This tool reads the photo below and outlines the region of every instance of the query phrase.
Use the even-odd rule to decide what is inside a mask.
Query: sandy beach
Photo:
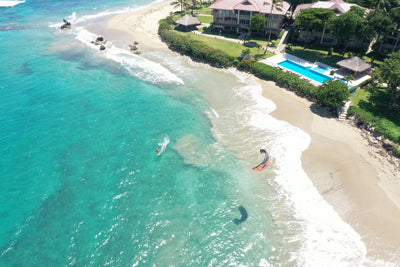
[[[353,126],[347,121],[339,121],[323,109],[285,89],[278,86],[273,82],[259,80],[263,87],[263,95],[276,103],[277,109],[271,114],[278,119],[286,121],[308,133],[311,137],[311,144],[302,156],[303,167],[315,186],[321,194],[335,209],[345,222],[349,223],[360,235],[367,247],[367,256],[371,259],[382,259],[391,262],[400,261],[400,229],[398,225],[400,221],[400,181],[399,160],[391,158],[383,149],[369,141],[366,133]],[[97,33],[104,35],[107,40],[130,43],[137,40],[140,50],[147,51],[168,49],[167,45],[163,43],[157,33],[158,25],[158,20],[167,16],[174,9],[168,2],[151,6],[147,8],[114,16],[109,19],[106,29],[98,27]],[[365,266],[377,266],[376,262],[367,262]]]
[[[307,132],[311,137],[311,142],[309,147],[302,155],[303,168],[323,197],[333,206],[340,216],[360,234],[367,247],[367,255],[371,258],[378,258],[390,260],[399,259],[400,231],[397,224],[400,220],[399,200],[399,184],[400,180],[399,161],[391,158],[381,148],[370,145],[365,132],[353,126],[347,121],[339,121],[323,109],[283,88],[276,86],[274,82],[260,81],[263,86],[263,95],[276,103],[277,109],[271,114],[276,118],[287,121]]]

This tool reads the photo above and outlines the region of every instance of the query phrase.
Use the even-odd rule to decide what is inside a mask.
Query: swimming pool
[[[328,71],[329,71],[329,69],[325,67],[318,66],[313,68],[312,69],[312,70],[322,73],[324,73]]]
[[[311,69],[311,67],[305,67],[294,62],[289,60],[285,60],[277,64],[280,66],[290,70],[298,73],[302,75],[320,83],[323,83],[323,81],[329,79],[329,80],[333,80],[333,78],[323,74],[315,70]]]

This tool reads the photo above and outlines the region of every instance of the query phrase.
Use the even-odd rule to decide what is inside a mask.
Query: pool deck
[[[334,79],[343,79],[346,75],[338,69],[320,62],[315,62],[313,63],[297,57],[286,53],[282,53],[275,56],[259,61],[260,62],[280,69],[284,71],[296,74],[299,77],[311,83],[316,86],[320,86],[322,83],[316,81],[296,72],[294,72],[286,68],[280,66],[278,63],[288,60],[292,61],[296,63],[305,67],[309,67],[313,68],[317,67],[326,68],[327,71],[321,73]],[[370,75],[362,75],[357,77],[349,83],[349,87],[353,87],[370,78]],[[331,70],[335,71],[334,76],[330,75]]]

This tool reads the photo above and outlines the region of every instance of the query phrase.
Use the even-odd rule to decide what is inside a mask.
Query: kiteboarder
[[[239,206],[238,208],[241,214],[241,218],[239,219],[234,219],[233,222],[237,225],[238,225],[246,220],[247,220],[248,216],[248,214],[246,210],[243,206]]]
[[[270,158],[266,150],[264,149],[260,149],[260,153],[263,154],[265,154],[265,158],[264,159],[260,164],[253,168],[254,171],[261,171],[268,167],[270,163]]]

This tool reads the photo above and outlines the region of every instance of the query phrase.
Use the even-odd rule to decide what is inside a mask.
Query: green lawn
[[[387,93],[387,88],[381,86],[371,85],[365,89],[361,89],[351,96],[352,105],[360,109],[360,116],[367,119],[368,122],[379,132],[385,134],[386,137],[397,143],[400,143],[400,109],[392,109],[388,108],[389,106],[390,97]]]
[[[203,7],[196,9],[193,10],[193,13],[196,14],[202,14],[211,15],[212,13],[212,9],[208,8],[208,6],[203,6]]]
[[[334,50],[332,55],[328,55],[328,51],[329,47],[317,46],[310,46],[310,48],[306,47],[306,49],[301,45],[291,45],[291,50],[287,48],[286,51],[288,53],[311,62],[315,62],[316,61],[324,63],[333,67],[339,67],[335,64],[339,61],[356,55],[351,52],[346,52],[344,57],[341,56],[342,50]],[[366,55],[361,58],[367,62],[371,63],[372,59]],[[380,59],[374,59],[373,66],[381,63]]]
[[[301,46],[296,45],[292,45],[290,49],[286,49],[286,52],[293,55],[311,62],[317,62],[315,61],[321,62],[333,67],[339,67],[335,64],[339,61],[344,59],[339,53],[334,51],[332,55],[328,55],[328,50],[317,49],[309,48],[305,49]]]
[[[350,97],[351,102],[352,100],[352,105],[357,106],[358,106],[359,102],[362,101],[368,101],[370,95],[371,95],[369,90],[365,89],[360,89],[352,95]]]
[[[200,22],[203,23],[211,24],[213,21],[213,17],[201,15],[202,14],[199,14],[195,16],[197,17],[195,18],[199,19]]]
[[[182,35],[190,36],[190,38],[191,38],[205,42],[210,47],[224,51],[230,55],[234,57],[238,57],[242,52],[242,50],[249,48],[244,46],[243,45],[236,42],[233,42],[211,37],[198,34],[195,34],[191,32],[187,32],[187,33],[176,31],[178,33]],[[257,55],[261,58],[265,58],[269,57],[273,55],[272,53],[268,52],[263,57],[264,50],[260,48],[261,49],[254,48],[250,48],[251,54],[253,56],[257,56]]]

